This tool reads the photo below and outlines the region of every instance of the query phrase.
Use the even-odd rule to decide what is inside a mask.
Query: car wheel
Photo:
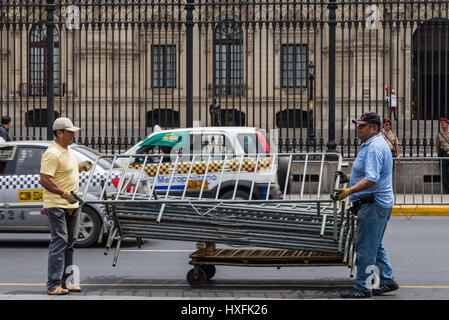
[[[76,247],[88,247],[94,245],[97,241],[99,237],[101,230],[101,221],[97,213],[92,209],[84,206],[79,218],[79,230],[78,237],[76,243],[75,242]]]
[[[249,198],[249,194],[245,191],[241,190],[237,190],[236,193],[234,200],[248,200]],[[234,190],[230,190],[226,192],[219,198],[224,199],[232,199],[234,192]],[[254,200],[254,197],[253,198]]]

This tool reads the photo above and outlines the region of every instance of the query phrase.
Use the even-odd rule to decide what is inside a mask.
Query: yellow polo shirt
[[[69,192],[73,191],[77,194],[79,187],[79,180],[78,163],[69,146],[66,150],[54,141],[46,150],[41,159],[41,168],[40,173],[52,176],[56,183],[60,188]],[[74,204],[69,204],[67,200],[56,194],[49,191],[44,188],[43,194],[44,202],[44,208],[52,208],[56,207],[63,208],[78,208],[79,206],[78,202]]]

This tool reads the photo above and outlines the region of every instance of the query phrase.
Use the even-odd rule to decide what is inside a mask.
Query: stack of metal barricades
[[[234,246],[318,251],[340,254],[349,266],[354,260],[353,246],[355,231],[355,220],[344,203],[331,200],[329,195],[339,184],[339,179],[334,179],[335,171],[341,170],[342,160],[341,155],[315,154],[277,154],[245,156],[224,156],[219,160],[209,157],[198,159],[192,156],[183,159],[178,155],[172,158],[168,169],[164,170],[162,159],[146,155],[118,156],[101,156],[111,158],[113,166],[117,164],[134,170],[140,168],[140,175],[130,177],[125,170],[119,180],[116,192],[107,194],[104,188],[97,201],[85,201],[83,205],[93,202],[102,204],[105,208],[104,233],[107,237],[106,250],[110,249],[113,239],[118,239],[113,265],[117,262],[121,241],[126,238],[135,238],[139,241],[144,238],[213,243]],[[196,165],[202,172],[193,172]],[[222,197],[225,186],[227,197]],[[188,183],[196,178],[197,183]],[[257,194],[258,188],[265,191]],[[286,176],[280,178],[279,171]],[[280,171],[279,164],[285,166]],[[140,187],[145,179],[145,187]],[[238,165],[229,165],[230,161]],[[198,162],[204,162],[199,167]],[[279,185],[281,179],[284,183]]]

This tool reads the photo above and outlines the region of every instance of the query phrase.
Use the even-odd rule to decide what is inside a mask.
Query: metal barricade
[[[330,199],[329,194],[339,183],[339,178],[334,180],[335,171],[341,170],[342,158],[337,154],[316,153],[310,154],[222,155],[173,155],[168,163],[165,155],[106,155],[99,158],[112,158],[111,168],[118,163],[126,168],[117,183],[117,192],[106,194],[105,187],[95,200],[84,200],[83,205],[90,203],[102,204],[105,209],[105,226],[103,230],[108,233],[105,255],[114,239],[119,236],[113,262],[116,266],[122,239],[127,238],[137,238],[139,246],[142,238],[175,240],[210,243],[219,243],[224,245],[325,252],[333,255],[341,263],[353,266],[354,249],[355,220],[343,202],[336,202]],[[129,169],[140,170],[138,177],[130,177],[127,173]],[[138,187],[144,175],[149,175],[143,187]],[[314,175],[318,175],[318,179],[310,179]],[[295,185],[295,172],[298,178]],[[327,188],[329,192],[322,192]]]
[[[449,205],[449,190],[444,190],[443,177],[448,171],[445,172],[444,166],[449,168],[449,158],[441,157],[412,157],[402,158],[393,158],[394,164],[393,169],[392,180],[395,203],[398,206],[410,205],[417,206],[424,205],[422,206],[437,205],[445,206]],[[355,159],[353,158],[345,158],[342,163],[343,171],[350,173],[352,169],[352,165]]]

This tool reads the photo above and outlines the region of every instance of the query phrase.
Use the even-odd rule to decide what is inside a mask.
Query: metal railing
[[[117,187],[117,192],[107,195],[105,187],[95,200],[84,200],[83,205],[90,203],[102,204],[106,209],[105,230],[108,234],[107,251],[116,236],[120,236],[113,264],[116,264],[122,239],[130,237],[220,243],[230,245],[309,250],[340,253],[347,263],[352,264],[352,249],[355,224],[352,216],[343,203],[335,202],[322,192],[322,184],[340,185],[333,178],[335,172],[341,169],[342,159],[338,154],[276,154],[237,156],[223,155],[219,156],[183,155],[173,155],[170,162],[164,162],[164,155],[127,155],[101,156],[112,158],[113,162],[125,167]],[[306,179],[302,181],[297,191],[289,184],[292,168],[301,169],[305,176],[312,172],[319,172],[320,178],[316,184],[317,192],[312,195],[304,193]],[[149,175],[148,184],[143,188],[138,188],[142,177]],[[128,178],[128,170],[140,170],[138,177]]]
[[[449,185],[449,177],[448,173],[449,167],[449,158],[439,157],[430,158],[428,157],[409,157],[405,158],[394,158],[393,183],[394,201],[397,206],[410,205],[440,205],[445,206],[449,205],[449,189],[445,190],[443,182],[444,175],[447,175]],[[354,158],[344,159],[343,166],[343,171],[350,173]]]
[[[25,112],[46,107],[49,113],[48,127],[52,124],[53,110],[72,119],[82,129],[77,142],[110,153],[121,152],[148,135],[152,130],[147,123],[155,123],[151,111],[158,109],[175,110],[181,117],[178,121],[161,118],[158,124],[163,128],[178,122],[180,127],[191,127],[195,121],[209,127],[212,123],[209,107],[215,98],[220,109],[237,110],[246,115],[235,119],[233,125],[280,129],[279,144],[283,152],[336,151],[349,158],[356,155],[360,145],[352,120],[368,109],[393,118],[393,127],[400,139],[401,156],[434,156],[434,138],[439,130],[439,116],[448,116],[449,32],[447,0],[427,1],[355,1],[319,0],[272,2],[249,1],[245,2],[193,0],[166,1],[97,1],[11,0],[1,2],[0,29],[0,71],[0,113],[10,115],[13,120],[10,130],[15,140],[51,138],[51,129],[35,131],[23,126]],[[48,85],[47,98],[23,94],[25,83],[30,83],[30,71],[46,72]],[[39,47],[42,60],[35,57],[29,33],[36,25],[47,26],[37,29],[48,34],[32,34],[48,45]],[[398,102],[396,120],[386,99],[390,95],[395,88]],[[58,82],[64,82],[63,95],[54,95],[53,80],[56,63]],[[242,88],[216,96],[213,89],[221,86]],[[169,87],[160,87],[156,79],[174,79]],[[55,55],[51,41],[59,43]],[[51,56],[59,61],[47,64]],[[161,50],[165,46],[176,49]]]

